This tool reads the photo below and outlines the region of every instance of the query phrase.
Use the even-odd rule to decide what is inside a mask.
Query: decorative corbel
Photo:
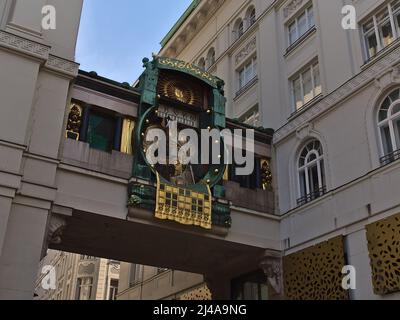
[[[266,251],[265,254],[260,263],[260,267],[264,272],[268,280],[269,285],[275,292],[270,294],[272,299],[279,300],[283,299],[283,280],[282,261],[282,257],[280,253],[275,251]]]

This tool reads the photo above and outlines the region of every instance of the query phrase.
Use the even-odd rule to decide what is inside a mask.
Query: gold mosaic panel
[[[398,214],[389,218],[367,226],[367,234],[369,253],[372,272],[372,280],[375,294],[380,295],[384,295],[400,291],[400,214]]]
[[[290,300],[349,300],[348,292],[342,288],[342,284],[343,276],[341,272],[345,264],[345,258],[343,241],[343,237],[341,236],[289,256],[283,258],[283,263],[285,294],[286,298]]]
[[[209,188],[209,194],[205,194],[196,192],[186,189],[172,186],[159,182],[159,178],[158,176],[156,210],[155,214],[156,218],[163,220],[171,220],[181,224],[199,226],[206,229],[212,229],[212,200],[211,191]]]
[[[212,296],[211,292],[206,285],[205,285],[201,287],[187,292],[181,296],[180,296],[179,300],[188,301],[207,301],[212,300]]]

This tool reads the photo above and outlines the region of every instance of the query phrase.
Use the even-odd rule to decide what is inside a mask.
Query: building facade
[[[341,259],[357,270],[357,290],[350,291],[350,299],[398,299],[399,281],[397,263],[399,256],[391,251],[398,246],[399,201],[395,191],[399,183],[398,148],[399,62],[400,1],[305,1],[205,1],[195,2],[162,42],[161,55],[167,55],[195,63],[227,80],[228,114],[245,122],[253,122],[256,118],[263,126],[275,128],[274,145],[277,208],[276,213],[281,219],[280,236],[282,244],[285,293],[288,298],[326,298],[321,290],[316,290],[307,280],[307,274],[313,273],[313,266],[305,262],[307,256],[326,254],[326,250],[337,241]],[[356,29],[345,30],[341,25],[345,15],[341,12],[345,5],[353,5],[356,10]],[[296,287],[296,282],[300,279],[304,285],[303,289]],[[316,276],[309,281],[322,281]],[[326,272],[342,272],[338,269]],[[319,265],[321,270],[327,266]]]
[[[119,262],[87,256],[49,250],[46,256],[40,263],[38,277],[36,283],[35,296],[35,300],[116,300],[118,292],[120,264]],[[46,278],[49,274],[50,268],[53,268],[56,280],[53,288],[49,289],[47,287],[43,288],[43,283],[50,284],[51,280]]]

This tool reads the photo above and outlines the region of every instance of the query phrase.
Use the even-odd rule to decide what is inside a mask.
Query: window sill
[[[386,166],[396,161],[400,160],[400,150],[398,150],[391,153],[380,158],[380,162],[381,166],[382,167]]]
[[[256,76],[250,81],[244,87],[237,91],[235,97],[234,96],[234,101],[235,101],[241,96],[253,87],[258,81],[258,76]]]
[[[391,52],[396,48],[399,43],[400,45],[400,37],[399,37],[389,45],[382,49],[373,56],[367,59],[363,65],[362,64],[361,69],[365,69],[369,66],[374,63],[378,60],[383,56]]]
[[[323,94],[321,93],[315,97],[310,101],[306,104],[292,113],[288,119],[290,122],[294,118],[306,111],[323,99]]]
[[[292,44],[288,47],[284,55],[285,58],[290,55],[293,51],[303,43],[316,32],[317,29],[316,26],[315,26],[310,29],[303,35]]]

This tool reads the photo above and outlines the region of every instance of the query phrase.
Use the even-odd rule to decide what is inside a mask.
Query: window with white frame
[[[382,153],[381,164],[387,164],[399,159],[400,159],[400,89],[396,89],[388,95],[382,104],[379,110],[378,119],[378,123],[379,131],[381,139],[381,147]]]
[[[302,205],[318,198],[326,193],[325,171],[324,166],[324,157],[322,145],[319,141],[314,139],[308,143],[301,152],[298,163],[299,187],[299,193],[300,197],[297,202],[298,205]]]
[[[242,19],[240,17],[236,22],[234,26],[234,40],[238,40],[244,33],[244,23]]]
[[[261,125],[260,118],[260,114],[258,105],[256,105],[248,111],[241,117],[240,117],[239,121],[243,123],[254,127],[258,127]]]
[[[238,71],[238,93],[242,90],[257,77],[257,57],[254,57],[240,69]]]
[[[318,62],[311,64],[303,71],[294,76],[291,81],[292,91],[292,95],[293,103],[295,111],[299,110],[306,104],[316,97],[322,93],[319,65]]]
[[[93,278],[91,277],[87,277],[85,278],[79,278],[77,281],[77,300],[91,300],[92,290],[93,282]]]
[[[300,13],[288,26],[288,38],[289,46],[296,42],[299,39],[311,29],[315,26],[315,23],[313,6],[310,6]]]
[[[118,292],[119,280],[115,279],[111,279],[110,281],[109,292],[108,300],[116,300],[117,298]]]
[[[400,0],[396,0],[389,3],[376,14],[369,18],[362,26],[363,38],[366,58],[369,59],[373,57],[381,50],[389,45],[400,36]]]

